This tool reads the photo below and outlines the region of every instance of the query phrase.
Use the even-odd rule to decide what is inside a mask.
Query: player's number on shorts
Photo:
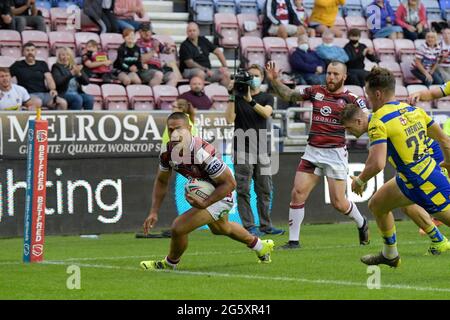
[[[424,140],[426,134],[424,130],[418,132],[417,137],[416,135],[409,137],[406,141],[408,148],[414,147],[415,148],[414,151],[413,160],[415,161],[419,160],[419,148],[420,144],[419,139]]]

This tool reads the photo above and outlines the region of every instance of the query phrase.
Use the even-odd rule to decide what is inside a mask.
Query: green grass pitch
[[[419,235],[417,227],[410,221],[397,222],[399,249],[403,264],[397,269],[380,266],[381,289],[368,289],[367,282],[369,275],[366,266],[359,261],[360,256],[380,251],[382,243],[374,223],[370,223],[372,240],[369,246],[362,247],[357,244],[357,232],[354,224],[306,225],[302,227],[302,249],[291,251],[275,250],[272,257],[273,263],[265,265],[257,263],[255,254],[243,245],[224,237],[214,236],[207,231],[196,231],[190,237],[189,246],[177,272],[149,272],[140,269],[139,262],[151,258],[163,258],[168,251],[169,239],[135,239],[133,234],[101,235],[98,240],[81,238],[77,236],[48,236],[46,240],[45,263],[26,265],[21,262],[22,239],[0,239],[0,299],[214,299],[279,299],[283,300],[296,299],[450,299],[450,252],[439,256],[425,256],[429,242],[428,238]],[[66,285],[68,277],[67,267],[76,264],[80,269],[80,289],[69,290]],[[272,237],[279,246],[287,240],[287,235]],[[443,232],[450,235],[448,227],[440,227]]]

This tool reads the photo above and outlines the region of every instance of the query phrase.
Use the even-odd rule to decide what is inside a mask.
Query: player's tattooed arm
[[[301,93],[298,92],[293,89],[289,88],[288,86],[284,84],[278,79],[275,79],[271,82],[273,87],[276,92],[282,99],[291,103],[292,104],[294,104],[300,101],[302,101],[302,97]]]

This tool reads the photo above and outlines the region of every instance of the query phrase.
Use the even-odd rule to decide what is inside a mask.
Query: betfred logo
[[[47,139],[47,131],[45,130],[38,130],[36,136],[37,141],[40,142],[45,142]]]
[[[32,246],[32,255],[36,257],[38,257],[42,255],[43,253],[43,245],[41,244],[36,244]]]
[[[25,244],[24,247],[24,255],[27,256],[29,255],[30,251],[29,245],[27,244]]]

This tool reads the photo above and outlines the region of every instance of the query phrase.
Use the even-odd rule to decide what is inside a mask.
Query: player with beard
[[[348,156],[345,143],[345,130],[340,121],[340,114],[347,103],[352,103],[367,111],[364,101],[344,88],[344,83],[346,79],[347,69],[346,65],[337,61],[333,61],[327,66],[326,81],[326,86],[312,86],[300,91],[293,90],[282,83],[277,69],[274,62],[268,62],[266,66],[267,77],[281,98],[294,104],[300,101],[309,100],[313,103],[312,123],[306,148],[297,170],[291,195],[289,215],[289,242],[282,246],[283,249],[292,249],[299,248],[300,228],[305,212],[304,206],[308,197],[323,175],[327,178],[331,202],[334,208],[351,219],[355,221],[358,229],[360,245],[365,245],[369,244],[369,233],[367,219],[361,215],[356,205],[346,198],[346,190],[348,170]]]

